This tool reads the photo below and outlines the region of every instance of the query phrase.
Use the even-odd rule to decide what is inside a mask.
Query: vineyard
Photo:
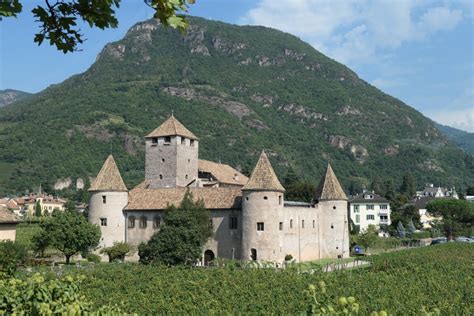
[[[390,314],[408,315],[421,314],[422,310],[436,313],[439,309],[442,315],[469,315],[474,311],[474,264],[474,245],[464,244],[445,244],[378,255],[371,258],[373,265],[369,268],[329,273],[298,273],[294,271],[276,271],[269,269],[243,269],[233,268],[197,269],[156,267],[131,264],[105,264],[95,268],[81,286],[82,293],[98,306],[114,304],[119,304],[122,310],[141,314],[164,313],[182,313],[207,314],[212,313],[293,314],[306,311],[311,302],[305,290],[311,285],[324,281],[327,289],[322,298],[328,304],[337,304],[339,297],[354,297],[360,304],[359,314],[368,314],[373,311],[385,310]]]
[[[58,293],[76,293],[74,297],[81,298],[79,302],[71,301],[69,307],[77,309],[82,303],[83,311],[104,310],[143,314],[296,314],[309,311],[344,312],[364,315],[376,312],[381,315],[472,315],[474,308],[474,244],[450,243],[440,245],[375,255],[368,259],[372,263],[371,267],[327,273],[316,271],[302,273],[298,271],[299,266],[282,271],[273,269],[241,268],[229,263],[226,268],[197,268],[150,266],[138,264],[91,264],[83,266],[66,266],[60,269],[42,268],[43,276],[39,277],[36,272],[19,271],[17,276],[24,281],[0,281],[0,315],[4,306],[13,306],[22,299],[31,312],[35,309],[34,302],[22,296],[14,299],[10,296],[25,292],[35,296],[35,288],[45,296],[44,288],[61,286],[59,282],[65,282]],[[67,308],[58,306],[39,304],[40,308]],[[21,287],[21,291],[12,289],[11,284]],[[45,285],[38,284],[38,279],[44,278]],[[81,280],[73,286],[70,280]]]

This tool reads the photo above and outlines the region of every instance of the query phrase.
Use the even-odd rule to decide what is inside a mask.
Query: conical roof
[[[147,135],[146,138],[157,137],[172,136],[176,136],[176,135],[185,137],[190,139],[197,140],[198,138],[181,123],[172,115],[172,116],[163,123],[157,128]]]
[[[249,180],[242,190],[258,190],[279,191],[284,192],[285,190],[279,181],[265,152],[263,150],[259,159],[251,175]]]
[[[109,155],[103,165],[96,178],[89,189],[89,191],[128,191],[124,183],[114,159],[112,155]]]
[[[327,169],[325,174],[321,180],[317,188],[314,196],[315,200],[347,200],[347,197],[338,180],[330,164],[328,163]]]

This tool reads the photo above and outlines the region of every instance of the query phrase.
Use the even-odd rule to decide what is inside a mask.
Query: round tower
[[[123,208],[128,204],[128,191],[125,185],[112,155],[109,155],[101,169],[97,177],[92,184],[89,190],[91,194],[90,198],[88,218],[90,223],[97,225],[101,231],[101,238],[99,247],[108,247],[112,246],[114,242],[125,242],[125,218],[123,212]]]
[[[283,216],[283,195],[285,190],[279,181],[275,173],[265,152],[262,152],[255,168],[248,182],[242,189],[243,194],[242,209],[242,248],[241,259],[247,260],[283,261],[285,255],[282,251],[282,243],[283,233],[280,226]]]

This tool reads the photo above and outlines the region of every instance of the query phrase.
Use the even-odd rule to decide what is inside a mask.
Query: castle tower
[[[107,247],[112,246],[114,241],[122,242],[125,241],[125,220],[123,212],[123,208],[128,204],[128,191],[124,183],[114,159],[112,155],[109,155],[88,191],[92,193],[91,194],[89,205],[89,222],[99,226],[101,230],[101,236],[100,247]]]
[[[145,180],[147,180],[151,188],[177,187],[194,186],[198,178],[198,138],[186,128],[172,115],[169,119],[145,137],[146,141],[145,170]]]
[[[248,182],[242,189],[243,193],[242,212],[242,249],[241,258],[245,260],[259,260],[282,261],[284,256],[281,252],[283,236],[278,224],[283,216],[283,206],[284,208],[283,194],[285,190],[279,181],[274,171],[266,154],[263,150]]]
[[[322,178],[315,192],[314,201],[317,205],[320,220],[319,225],[320,238],[321,242],[320,247],[321,258],[328,258],[349,257],[350,252],[349,245],[349,237],[348,214],[347,197],[338,180],[330,164],[328,163],[325,175]]]

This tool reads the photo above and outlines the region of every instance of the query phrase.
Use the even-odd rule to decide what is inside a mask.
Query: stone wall
[[[5,224],[0,224],[0,241],[7,240],[15,241],[16,237],[16,225],[18,224],[13,224],[7,223]]]

